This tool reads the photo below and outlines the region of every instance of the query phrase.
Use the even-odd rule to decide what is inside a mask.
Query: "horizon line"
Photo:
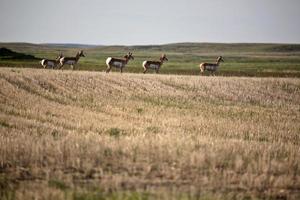
[[[293,45],[300,45],[300,42],[291,43],[287,42],[203,42],[205,41],[197,42],[193,41],[185,42],[177,42],[163,43],[159,43],[153,44],[155,43],[143,44],[106,44],[86,43],[66,42],[41,42],[43,43],[35,42],[18,41],[14,41],[4,42],[0,41],[0,45],[2,43],[11,43],[9,44],[16,43],[20,43],[38,45],[77,45],[96,46],[128,46],[126,47],[135,46],[159,46],[177,44],[274,44]]]

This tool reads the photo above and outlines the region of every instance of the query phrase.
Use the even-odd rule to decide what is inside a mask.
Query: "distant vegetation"
[[[37,60],[41,58],[37,58],[34,56],[22,53],[15,52],[9,49],[2,47],[4,48],[0,48],[0,59],[5,60]]]
[[[272,47],[268,50],[270,51],[281,52],[300,52],[300,45],[279,45],[277,46]]]
[[[90,48],[99,46],[101,45],[94,45],[84,44],[68,43],[44,43],[46,44],[42,44],[50,47],[67,48]]]
[[[67,56],[74,56],[79,49],[83,49],[86,55],[85,58],[80,59],[77,69],[81,70],[96,71],[103,71],[107,68],[105,61],[107,57],[122,57],[129,51],[133,52],[135,60],[130,62],[124,69],[125,72],[136,73],[143,73],[142,63],[145,60],[157,60],[163,52],[168,55],[169,61],[164,63],[160,71],[163,74],[172,74],[199,75],[199,64],[202,62],[214,62],[218,56],[223,56],[225,61],[220,67],[216,75],[223,76],[241,76],[272,77],[300,77],[300,44],[250,44],[246,43],[236,44],[206,43],[182,43],[159,45],[114,46],[99,46],[79,44],[40,44],[18,43],[0,43],[0,47],[5,47],[21,53],[33,55],[40,58],[48,58],[55,59],[60,52]],[[36,61],[24,60],[0,60],[0,66],[5,67],[20,67],[41,68],[40,64]]]

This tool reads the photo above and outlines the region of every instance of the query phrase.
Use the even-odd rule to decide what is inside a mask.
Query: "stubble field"
[[[258,198],[283,199],[300,199],[300,80],[296,78],[261,78],[197,76],[128,74],[75,71],[63,71],[35,69],[0,68],[0,199],[194,199],[254,199]]]

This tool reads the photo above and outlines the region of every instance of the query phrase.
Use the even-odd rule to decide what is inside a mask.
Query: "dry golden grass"
[[[119,192],[135,191],[150,194],[149,198],[174,199],[204,198],[272,198],[295,199],[300,198],[300,80],[289,78],[256,78],[156,75],[82,72],[0,68],[0,186],[2,198],[31,199],[71,199],[76,197],[73,192],[88,192],[99,191],[112,195],[117,192],[116,200],[124,197]]]

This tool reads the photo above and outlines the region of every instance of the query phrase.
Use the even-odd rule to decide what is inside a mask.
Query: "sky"
[[[161,44],[183,42],[202,42],[239,43],[243,42],[252,43],[300,43],[300,0],[0,0],[0,42],[59,43],[73,43],[107,45],[136,45]]]

